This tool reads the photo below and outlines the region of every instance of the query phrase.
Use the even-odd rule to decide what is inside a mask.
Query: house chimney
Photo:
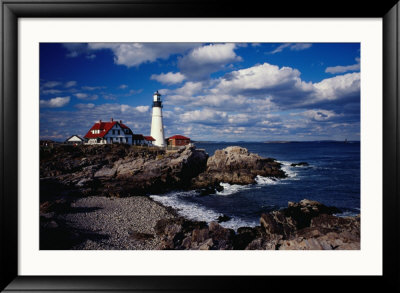
[[[122,120],[120,120],[119,123],[122,124]]]
[[[102,120],[100,118],[99,123],[102,123]]]
[[[113,122],[113,118],[111,118],[111,122]]]

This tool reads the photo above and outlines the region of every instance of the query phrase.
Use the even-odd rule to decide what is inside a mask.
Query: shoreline
[[[282,211],[274,211],[260,216],[260,225],[255,227],[241,227],[235,230],[224,228],[215,221],[209,223],[187,219],[180,215],[176,209],[164,205],[152,199],[148,196],[135,196],[122,198],[98,196],[89,196],[72,200],[68,203],[60,201],[47,210],[41,212],[41,235],[40,250],[62,249],[75,250],[133,250],[198,249],[202,250],[219,249],[330,249],[359,249],[359,217],[337,217],[332,215],[337,209],[325,206],[316,202],[304,200],[305,206],[301,203],[289,203],[288,207],[289,214],[283,216]],[[317,206],[321,211],[308,218],[307,213],[299,217],[297,212],[306,206],[312,212]]]
[[[149,194],[162,198],[168,192],[192,190],[203,196],[220,192],[225,189],[223,184],[245,186],[258,183],[259,179],[277,180],[290,177],[281,162],[249,152],[245,147],[231,146],[217,151],[210,157],[203,151],[190,146],[173,153],[164,153],[159,150],[136,148],[123,145],[109,145],[100,147],[60,147],[52,149],[41,149],[40,216],[40,249],[121,249],[125,250],[156,249],[200,249],[204,250],[241,249],[360,249],[360,235],[359,217],[341,217],[334,216],[341,211],[334,207],[329,207],[317,202],[304,199],[297,203],[289,202],[287,208],[266,212],[260,212],[259,219],[249,225],[240,221],[235,223],[235,230],[217,222],[230,221],[229,216],[212,214],[213,219],[203,222],[204,217],[199,217],[194,220],[178,206],[169,207],[162,201],[154,200]]]
[[[89,197],[77,198],[69,203],[61,202],[58,204],[62,206],[63,211],[59,212],[55,206],[46,213],[41,211],[41,249],[104,250],[151,250],[156,249],[161,240],[157,236],[154,229],[159,220],[166,219],[177,218],[177,212],[171,208],[166,207],[156,202],[147,196],[135,196],[122,198],[99,196],[87,196]],[[56,236],[64,233],[64,237],[58,240]]]

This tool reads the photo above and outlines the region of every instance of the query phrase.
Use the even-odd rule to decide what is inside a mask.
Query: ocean
[[[243,186],[222,183],[223,191],[204,196],[195,191],[176,191],[161,195],[150,195],[153,199],[165,205],[177,209],[179,214],[189,219],[209,222],[214,221],[220,216],[225,215],[232,219],[220,224],[227,228],[236,229],[243,226],[253,227],[259,224],[260,214],[287,207],[288,201],[298,202],[303,199],[316,200],[326,205],[338,207],[343,213],[337,216],[348,216],[360,214],[360,142],[322,142],[258,143],[237,142],[233,143],[196,143],[197,148],[204,149],[211,157],[217,149],[222,149],[233,145],[247,148],[250,152],[258,154],[263,157],[272,157],[282,164],[282,168],[289,178],[279,179],[260,177],[256,178],[257,183]],[[289,165],[300,162],[307,162],[309,166],[300,166],[294,167]]]

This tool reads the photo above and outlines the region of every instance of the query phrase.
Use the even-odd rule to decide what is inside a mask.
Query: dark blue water
[[[154,199],[178,209],[181,214],[192,219],[210,221],[214,220],[220,215],[224,214],[233,217],[231,221],[224,223],[224,226],[234,228],[241,226],[258,224],[261,213],[286,207],[289,201],[299,201],[305,198],[318,201],[326,205],[335,206],[342,210],[344,215],[354,215],[360,213],[360,142],[345,143],[341,142],[303,142],[281,143],[243,143],[196,143],[197,148],[205,149],[210,156],[214,154],[215,150],[234,145],[245,147],[251,152],[261,156],[274,158],[283,164],[282,168],[290,176],[286,179],[276,180],[261,177],[257,179],[258,184],[239,186],[224,184],[224,191],[206,196],[200,196],[196,191],[186,192],[175,192],[165,195],[153,196]],[[310,166],[300,167],[291,167],[290,163],[307,162]]]

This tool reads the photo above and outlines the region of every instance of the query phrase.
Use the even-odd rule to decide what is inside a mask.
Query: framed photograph
[[[2,1],[2,40],[1,197],[1,291],[161,291],[206,292],[235,291],[250,292],[337,291],[378,290],[384,286],[394,291],[399,290],[398,215],[398,36],[398,3],[391,1],[378,5],[349,7],[343,0],[323,12],[313,0],[289,5],[273,4],[266,12],[252,2],[237,8],[223,1],[216,3],[196,1],[121,1],[116,3],[98,0],[85,2],[39,1]],[[310,8],[306,14],[300,15],[300,7]]]

